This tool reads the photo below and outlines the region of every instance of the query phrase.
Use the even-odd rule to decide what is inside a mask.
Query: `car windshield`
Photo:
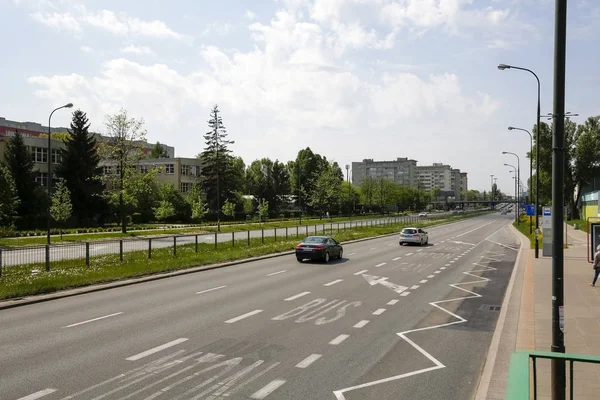
[[[416,229],[403,229],[402,233],[409,234],[413,234],[417,233]]]
[[[318,237],[308,237],[302,242],[305,243],[326,243],[327,239],[328,238]]]

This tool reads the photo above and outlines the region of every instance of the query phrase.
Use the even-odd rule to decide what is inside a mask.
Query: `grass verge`
[[[216,250],[214,244],[199,243],[197,253],[194,244],[177,246],[177,256],[173,256],[173,248],[154,249],[150,260],[146,251],[124,252],[124,260],[120,263],[119,254],[91,257],[89,266],[85,265],[85,259],[64,260],[52,263],[50,272],[46,272],[42,263],[5,267],[0,282],[0,300],[47,293],[95,284],[185,269],[200,266],[231,261],[292,250],[304,234],[275,241],[275,237],[265,237],[263,242],[260,238],[252,239],[249,246],[246,240],[237,241],[233,247],[231,242],[219,243]],[[407,224],[393,224],[386,226],[355,228],[340,232],[320,232],[332,235],[341,242],[357,239],[378,236],[397,232]],[[454,216],[438,219],[431,219],[419,225],[424,227],[473,217],[474,215]]]
[[[581,219],[578,219],[574,220],[570,220],[566,223],[572,226],[578,225],[578,229],[579,229],[585,232],[589,232],[589,228],[586,220]]]

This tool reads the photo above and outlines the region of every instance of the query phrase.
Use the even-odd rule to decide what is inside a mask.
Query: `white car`
[[[402,244],[409,243],[418,244],[422,246],[428,244],[428,233],[422,229],[414,227],[415,228],[405,228],[401,231],[399,241],[399,245],[404,245]]]
[[[419,217],[427,217],[427,213],[425,212],[421,212],[420,214],[419,212]]]

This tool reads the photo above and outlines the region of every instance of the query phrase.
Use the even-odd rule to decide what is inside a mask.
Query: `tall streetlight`
[[[352,192],[349,180],[349,173],[350,165],[346,164],[345,166],[346,172],[347,177],[346,177],[348,185],[349,191],[349,197],[348,198],[351,210],[350,214],[349,215],[351,219],[352,211],[353,211],[352,206],[352,201],[351,196],[352,198]]]
[[[52,185],[52,159],[51,136],[51,119],[54,112],[61,109],[66,108],[73,108],[73,103],[69,103],[55,109],[51,112],[49,116],[48,129],[48,134],[47,145],[48,149],[47,158],[47,184],[48,200],[49,200],[47,208],[47,244],[49,245],[51,242],[50,236],[51,226],[51,214],[50,209],[51,205]],[[48,264],[46,267],[48,268]]]
[[[518,184],[517,179],[517,167],[514,167],[516,166],[510,164],[504,163],[504,166],[506,166],[510,167],[514,169],[515,177],[515,188],[514,186],[515,194],[515,200],[518,196],[518,192],[517,185]],[[515,221],[519,220],[518,219],[518,211],[515,211]],[[518,203],[518,200],[517,201]]]
[[[516,153],[504,151],[501,153],[505,155],[507,154],[516,156],[518,162],[517,167],[517,183],[520,187],[520,159],[519,157]],[[518,224],[520,221],[519,217],[520,211],[519,213],[520,205],[520,191],[518,191],[517,194],[517,218]]]
[[[536,78],[537,84],[537,101],[536,124],[536,172],[536,182],[535,186],[536,190],[535,208],[536,222],[535,247],[535,258],[539,258],[539,220],[538,216],[539,198],[539,143],[540,121],[540,82],[539,78],[532,70],[525,68],[504,64],[499,64],[497,68],[500,70],[513,69],[525,71],[531,73]]]
[[[528,187],[529,197],[529,202],[531,202],[531,187],[533,183],[532,180],[533,148],[533,137],[531,133],[527,130],[520,128],[510,126],[509,125],[508,130],[517,130],[527,132],[530,137],[530,167],[529,182],[527,186]],[[532,227],[532,217],[530,214],[529,218],[530,236],[533,232]]]
[[[492,174],[490,175],[491,179],[491,190],[490,194],[491,204],[491,208],[494,209],[494,186],[493,188],[494,182],[494,175]]]

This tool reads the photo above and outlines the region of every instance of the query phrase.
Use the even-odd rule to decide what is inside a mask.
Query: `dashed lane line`
[[[401,293],[401,296],[407,296],[412,292],[408,292],[404,291],[406,292]]]
[[[417,285],[412,285],[414,286],[410,287],[411,290],[415,290],[419,288],[421,286]]]
[[[376,265],[374,266],[376,267],[381,267],[387,264],[386,262],[382,262],[384,263],[380,263]]]
[[[308,292],[303,292],[293,296],[289,297],[283,300],[286,301],[291,301],[299,298],[309,294],[312,293],[307,291]]]
[[[409,256],[413,254],[412,251],[411,253],[407,253],[406,256]]]
[[[391,260],[396,261],[397,261],[401,259],[403,257],[396,257]]]
[[[447,268],[445,267],[441,267],[440,270],[444,270]]]
[[[385,304],[390,305],[394,305],[400,300],[396,299],[392,299],[394,300],[391,300],[387,303]]]
[[[438,274],[442,272],[438,270],[439,271],[435,271],[434,274]]]
[[[188,338],[180,338],[175,340],[156,347],[127,358],[125,360],[132,361],[136,361],[140,359],[166,349],[172,347],[189,340]]]
[[[17,400],[35,400],[55,392],[58,390],[56,389],[49,388],[42,390],[20,398]]]
[[[251,394],[251,399],[263,399],[265,398],[281,386],[287,382],[284,380],[274,380],[256,392],[252,395]]]
[[[323,356],[320,354],[312,354],[296,365],[297,368],[306,368],[316,361]]]
[[[340,335],[329,342],[329,344],[334,345],[339,345],[349,337],[350,336],[346,334],[342,334]]]
[[[381,308],[379,309],[378,309],[371,314],[375,315],[379,315],[383,314],[386,310],[387,309]]]
[[[272,276],[287,272],[287,270],[282,270],[280,271],[271,273],[266,275],[267,276]]]
[[[84,321],[76,323],[63,327],[64,328],[68,328],[77,326],[104,319],[123,314],[123,312],[117,312],[119,313],[115,313],[99,317]]]
[[[361,328],[368,324],[371,321],[367,320],[361,320],[361,321],[354,325],[353,327],[356,328]]]
[[[335,280],[331,282],[324,284],[324,286],[331,286],[343,281],[343,279],[339,279]]]
[[[355,273],[353,275],[357,276],[359,275],[363,275],[361,274],[365,273],[369,271],[365,269],[366,270],[362,270]]]
[[[377,249],[377,247],[373,247],[375,248],[371,248],[368,250],[372,251]]]
[[[420,283],[423,284],[429,281],[426,279],[422,280],[418,283]]]
[[[200,291],[195,294],[201,294],[217,290],[227,287],[228,286],[224,285],[222,286],[216,287]]]
[[[435,275],[428,275],[428,279],[429,277],[430,279],[435,277]]]
[[[350,256],[357,254],[354,252],[349,254],[347,255]]]
[[[234,318],[225,321],[225,323],[234,323],[249,317],[260,313],[264,311],[262,310],[257,310],[259,309],[252,311]]]

